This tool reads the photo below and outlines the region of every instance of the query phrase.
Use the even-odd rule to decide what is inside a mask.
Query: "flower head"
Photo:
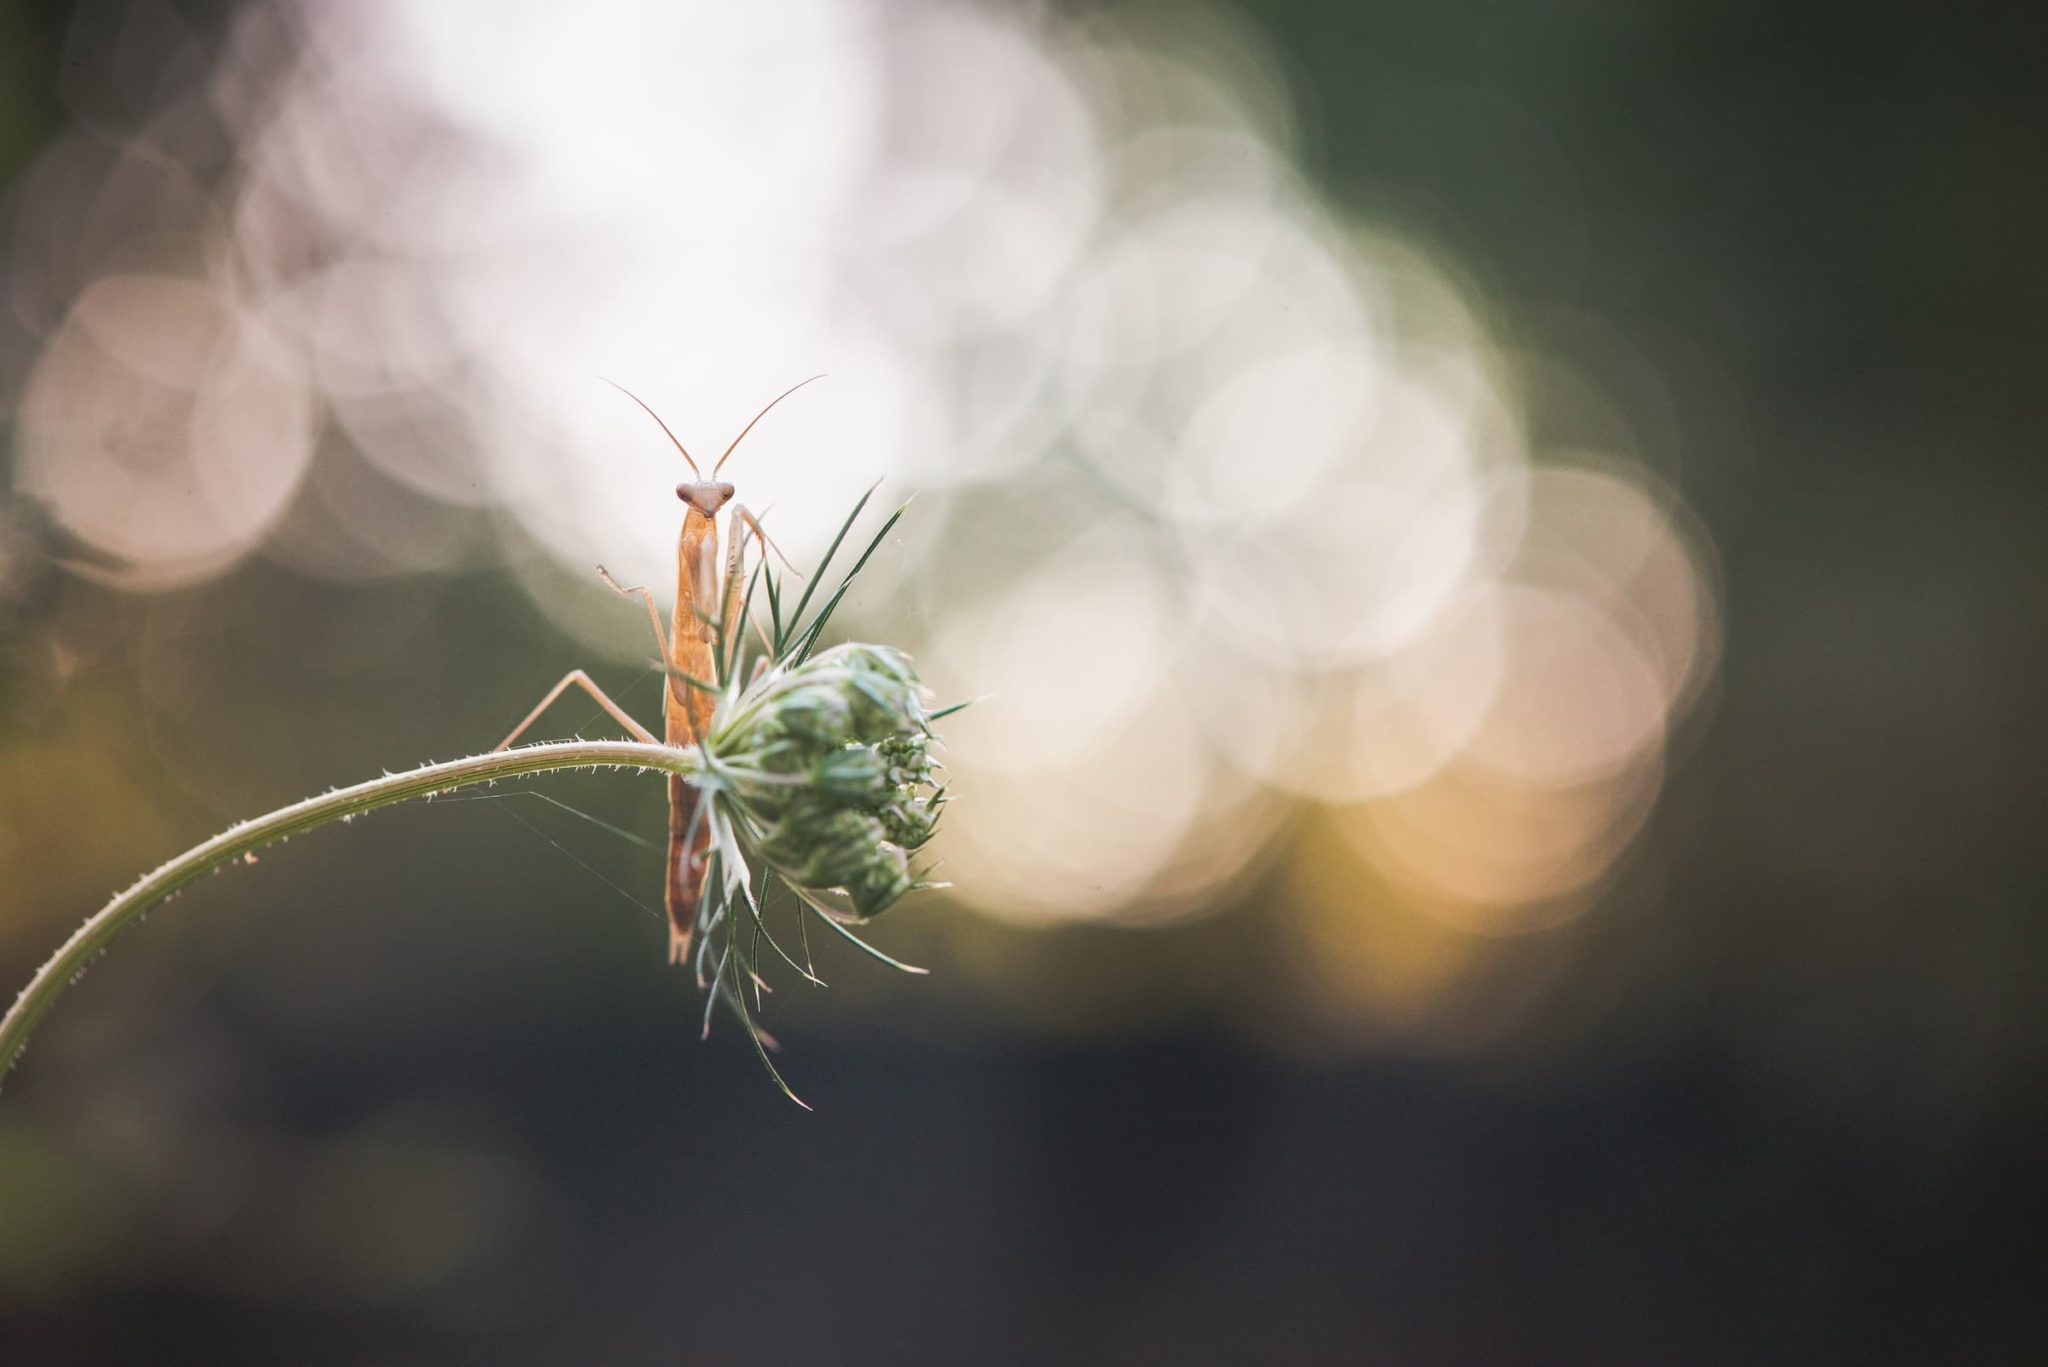
[[[931,837],[945,798],[935,779],[931,731],[922,688],[906,655],[887,647],[850,642],[818,654],[739,693],[705,741],[716,772],[726,771],[718,793],[732,808],[739,849],[796,889],[815,894],[836,890],[847,895],[855,920],[876,916],[917,885],[907,859]]]

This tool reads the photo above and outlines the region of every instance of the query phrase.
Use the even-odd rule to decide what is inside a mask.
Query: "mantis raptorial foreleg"
[[[744,545],[748,534],[759,541],[765,551],[772,551],[794,573],[794,567],[778,546],[770,539],[761,524],[760,516],[750,513],[743,505],[735,505],[731,521],[732,530],[725,579],[726,604],[729,610],[740,600],[740,587],[744,582]],[[773,655],[773,644],[758,619],[752,619],[752,625],[766,652],[756,664],[756,675],[767,666],[769,656]]]

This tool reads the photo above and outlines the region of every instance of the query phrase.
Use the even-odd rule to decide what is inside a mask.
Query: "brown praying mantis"
[[[650,588],[622,586],[600,565],[597,574],[617,593],[643,601],[668,678],[664,693],[664,741],[673,747],[700,745],[711,725],[717,700],[715,692],[699,683],[717,677],[714,651],[730,656],[730,634],[740,630],[745,545],[749,535],[770,546],[758,519],[737,503],[731,509],[722,579],[720,573],[717,516],[735,496],[734,484],[717,479],[727,459],[758,422],[784,398],[822,376],[813,376],[778,395],[747,424],[714,464],[709,479],[660,416],[638,396],[609,380],[656,421],[697,478],[677,484],[676,495],[686,505],[676,552],[677,590],[670,625],[666,634]],[[668,778],[669,814],[664,901],[670,925],[670,962],[686,963],[705,886],[711,829],[698,809],[706,797],[682,775]],[[656,744],[655,736],[608,695],[580,668],[566,674],[496,748],[511,747],[569,687],[579,687],[636,739]]]

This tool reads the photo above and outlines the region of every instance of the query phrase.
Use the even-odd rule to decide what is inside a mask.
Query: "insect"
[[[671,746],[697,745],[710,728],[716,703],[715,694],[690,683],[716,678],[714,652],[730,648],[726,634],[738,631],[745,545],[750,535],[769,545],[758,519],[739,504],[732,504],[722,578],[720,574],[718,514],[735,498],[734,485],[717,479],[722,466],[758,422],[783,399],[822,376],[812,376],[778,395],[747,424],[714,464],[709,479],[657,413],[638,396],[613,383],[656,421],[697,478],[677,484],[675,493],[685,507],[677,548],[677,594],[667,633],[649,587],[621,585],[600,565],[597,572],[606,584],[621,595],[642,599],[669,679],[664,692],[664,740]],[[705,796],[681,775],[670,775],[664,902],[670,924],[670,963],[686,963],[706,880],[711,828],[697,810]],[[509,748],[571,686],[580,688],[636,738],[654,744],[655,736],[606,694],[582,669],[567,673],[496,748]]]

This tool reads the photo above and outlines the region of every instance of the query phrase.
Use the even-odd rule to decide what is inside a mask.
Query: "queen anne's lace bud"
[[[744,689],[712,731],[708,747],[729,775],[720,785],[747,819],[735,825],[746,853],[792,884],[812,892],[836,889],[845,892],[860,919],[877,915],[918,884],[906,857],[930,839],[945,799],[934,778],[933,742],[922,688],[907,657],[887,647],[848,643]]]

